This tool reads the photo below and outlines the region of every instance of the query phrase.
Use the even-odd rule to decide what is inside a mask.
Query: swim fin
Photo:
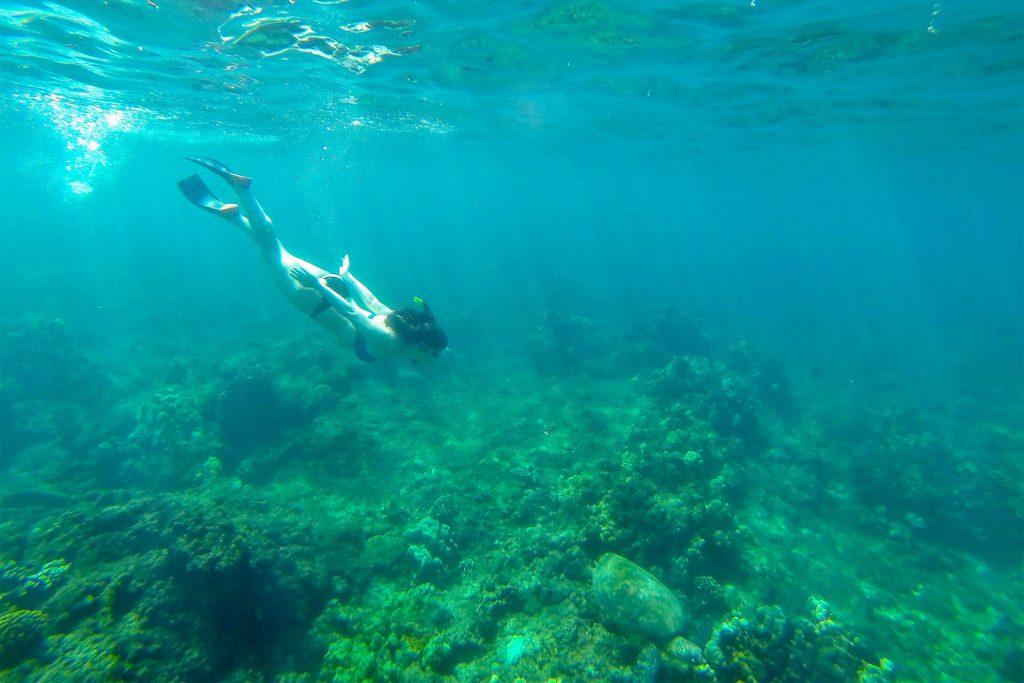
[[[185,159],[193,162],[216,174],[234,187],[239,188],[248,188],[253,180],[249,177],[234,173],[223,164],[213,159],[202,157],[195,158],[185,157]]]
[[[204,182],[197,174],[193,175],[177,183],[182,193],[191,203],[204,210],[226,218],[234,217],[238,212],[238,204],[226,204],[220,201],[209,189]]]

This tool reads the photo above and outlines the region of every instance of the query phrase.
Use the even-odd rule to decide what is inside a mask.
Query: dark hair
[[[403,308],[394,311],[387,316],[385,321],[387,326],[408,342],[423,345],[436,356],[447,347],[448,343],[447,335],[438,324],[431,313],[412,308]]]

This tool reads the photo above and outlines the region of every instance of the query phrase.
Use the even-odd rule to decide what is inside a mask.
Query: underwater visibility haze
[[[858,3],[817,0],[384,2],[357,0],[132,0],[41,2],[0,3],[0,143],[0,682],[128,681],[294,683],[361,681],[692,681],[728,683],[1024,681],[1024,9],[1018,0]],[[230,184],[186,158],[212,158],[247,176],[279,239],[293,255],[334,273],[348,254],[352,271],[386,306],[434,313],[449,342],[441,357],[414,364],[405,354],[370,362],[283,298],[260,250],[238,227],[188,203],[176,184],[196,172],[223,202],[236,201]]]

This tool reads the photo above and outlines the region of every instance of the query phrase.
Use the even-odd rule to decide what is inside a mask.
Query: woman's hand
[[[305,287],[317,289],[320,284],[319,279],[314,275],[305,269],[297,266],[289,270],[290,276],[296,280],[300,284]]]

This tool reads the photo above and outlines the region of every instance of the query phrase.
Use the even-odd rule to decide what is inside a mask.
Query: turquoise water
[[[1024,681],[1022,578],[1024,508],[1024,15],[1019,2],[719,2],[225,2],[5,3],[0,9],[1,138],[6,170],[0,196],[0,681],[717,680]],[[186,203],[174,183],[200,169],[181,157],[210,156],[249,176],[282,241],[294,254],[333,271],[349,253],[353,272],[391,307],[427,300],[451,342],[440,362],[417,367],[400,358],[367,365],[283,300],[245,236]],[[644,567],[677,596],[687,617],[678,631],[708,660],[702,669],[656,636],[622,627],[592,594],[594,566],[609,551]],[[205,172],[212,191],[229,199],[226,185]],[[628,604],[639,624],[655,607]]]

